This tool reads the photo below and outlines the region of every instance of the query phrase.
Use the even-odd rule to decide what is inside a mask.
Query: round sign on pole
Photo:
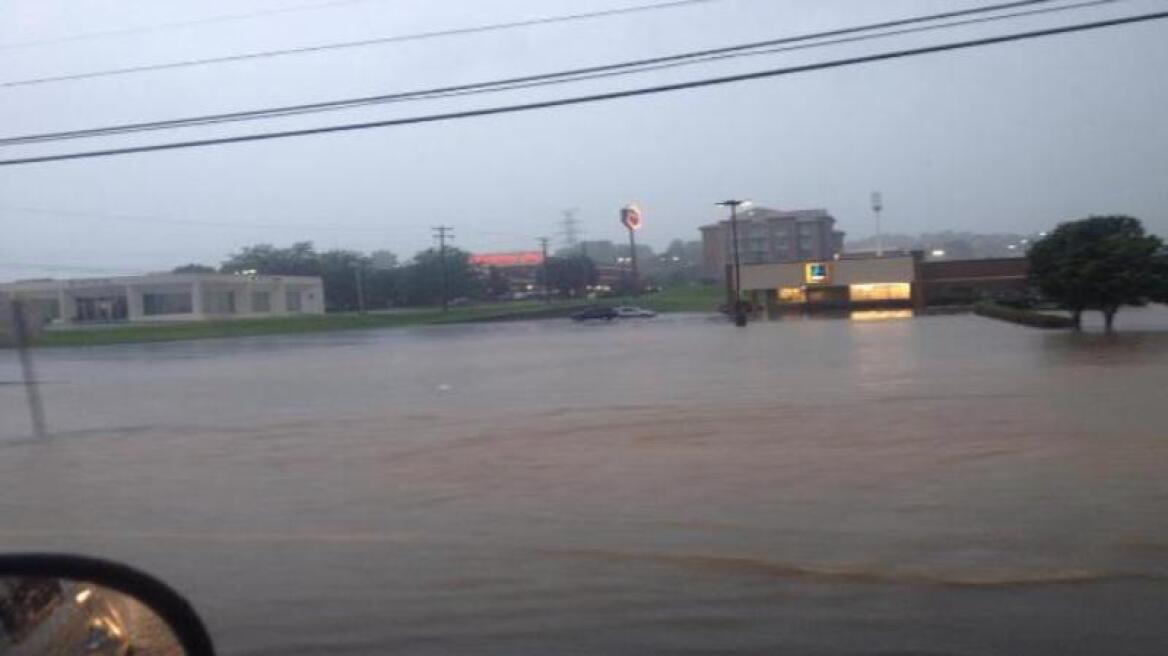
[[[620,218],[621,222],[628,230],[632,231],[639,230],[642,225],[642,213],[639,207],[634,204],[629,204],[622,208],[620,212]]]

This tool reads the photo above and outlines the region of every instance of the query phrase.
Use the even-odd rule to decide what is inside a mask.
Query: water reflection
[[[849,316],[850,320],[864,322],[893,320],[913,318],[915,313],[910,309],[891,309],[889,310],[856,310],[851,312]]]

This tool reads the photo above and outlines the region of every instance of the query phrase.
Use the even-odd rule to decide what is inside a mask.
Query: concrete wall
[[[79,299],[114,297],[124,300],[126,311],[125,322],[168,322],[245,317],[276,316],[290,314],[323,314],[325,305],[322,280],[315,277],[289,276],[239,276],[227,274],[157,274],[153,275],[98,279],[55,280],[0,284],[0,295],[9,295],[45,303],[54,302],[60,309],[58,322],[71,323],[78,317],[77,304]],[[187,294],[190,298],[190,312],[162,314],[146,314],[145,296],[151,294]],[[257,291],[268,292],[271,310],[264,312],[253,305],[253,294]],[[232,293],[234,303],[216,306],[214,298],[225,293]],[[288,310],[288,294],[295,294],[300,300],[300,310]]]
[[[915,282],[916,278],[914,267],[915,260],[911,255],[901,257],[829,260],[825,261],[831,271],[830,280],[821,284],[808,284],[805,280],[805,263],[801,262],[750,265],[742,266],[742,287],[744,291],[776,289],[782,287],[848,286],[853,284],[876,283]]]

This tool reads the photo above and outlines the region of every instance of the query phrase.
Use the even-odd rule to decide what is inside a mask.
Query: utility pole
[[[364,265],[363,261],[358,260],[355,264],[354,274],[355,272],[356,297],[358,310],[358,314],[365,314],[366,310],[363,277],[363,271]]]
[[[29,349],[30,334],[29,323],[30,319],[27,314],[24,300],[13,299],[11,303],[11,310],[12,332],[23,377],[33,435],[38,438],[44,438],[46,434],[44,411],[39,389],[39,385]]]
[[[747,321],[741,298],[741,274],[737,220],[737,208],[748,201],[737,199],[731,199],[716,203],[716,205],[731,208],[731,227],[733,247],[734,280],[733,289],[733,307],[735,324],[740,327],[746,326]]]
[[[883,207],[883,201],[881,192],[875,190],[871,195],[871,206],[874,214],[876,235],[876,257],[883,257],[883,242],[881,224],[881,214]]]
[[[541,243],[542,258],[543,286],[543,293],[545,302],[551,303],[550,290],[550,283],[548,273],[548,247],[549,239],[546,237],[541,237],[537,239]]]
[[[442,307],[443,311],[448,310],[449,298],[449,277],[446,262],[446,243],[448,239],[453,239],[453,228],[448,226],[441,225],[433,228],[437,240],[439,244],[439,255],[442,278]]]

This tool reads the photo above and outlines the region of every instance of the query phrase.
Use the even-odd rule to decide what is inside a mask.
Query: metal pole
[[[741,271],[739,241],[736,215],[738,203],[731,204],[731,219],[733,246],[733,254],[735,273],[735,280],[734,289],[736,302],[741,300]]]
[[[46,435],[45,418],[36,375],[29,348],[29,331],[22,301],[12,300],[12,324],[13,334],[22,371],[33,433],[35,437],[42,438]]]
[[[631,272],[632,283],[634,296],[640,293],[639,281],[635,237],[635,230],[629,229],[630,252]]]
[[[747,201],[733,199],[717,203],[717,205],[729,207],[731,211],[731,216],[730,220],[733,246],[733,297],[732,301],[735,324],[741,327],[746,325],[747,319],[741,298],[741,266],[737,219],[737,207]]]

